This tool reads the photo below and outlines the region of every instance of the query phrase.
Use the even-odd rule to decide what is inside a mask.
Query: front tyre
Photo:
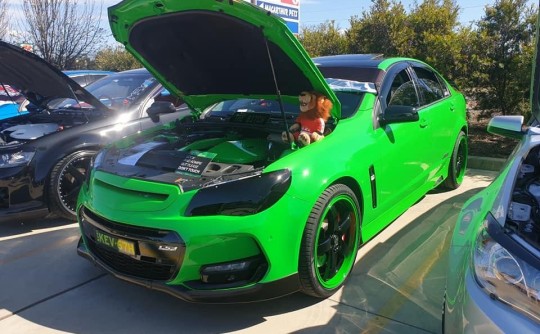
[[[360,208],[357,198],[350,188],[342,184],[335,184],[326,189],[321,195],[315,204],[307,221],[301,244],[299,264],[299,274],[302,292],[320,298],[327,298],[336,292],[344,283],[354,265],[358,248],[361,220]]]
[[[51,172],[49,183],[48,192],[51,211],[59,216],[72,220],[76,220],[76,211],[77,198],[82,185],[86,177],[91,159],[97,151],[87,150],[72,153],[65,157],[57,163]]]
[[[448,175],[443,184],[444,188],[451,190],[457,189],[461,184],[463,180],[465,173],[467,161],[468,153],[468,149],[467,138],[464,132],[460,131],[455,144],[452,154],[448,172]]]

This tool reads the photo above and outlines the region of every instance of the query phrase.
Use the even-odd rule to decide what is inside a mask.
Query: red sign
[[[33,52],[33,45],[31,44],[26,43],[22,43],[21,45],[20,43],[20,47],[24,49],[24,50],[29,52]]]
[[[281,0],[281,3],[288,4],[296,6],[300,5],[299,4],[300,0]]]

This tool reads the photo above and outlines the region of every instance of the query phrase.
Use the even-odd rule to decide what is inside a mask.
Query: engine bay
[[[522,164],[513,190],[512,197],[507,216],[506,227],[527,241],[536,248],[540,250],[540,145],[530,151],[527,157]]]
[[[290,148],[290,144],[283,142],[278,128],[256,126],[252,123],[229,123],[225,127],[222,121],[208,120],[200,120],[190,124],[180,124],[176,127],[166,131],[162,130],[156,135],[126,148],[120,148],[116,145],[107,150],[99,169],[122,176],[139,178],[168,183],[176,184],[184,191],[203,187],[213,184],[261,174],[263,168],[273,161],[277,160]]]
[[[16,145],[37,139],[48,134],[64,130],[76,126],[84,124],[96,119],[106,117],[107,113],[93,109],[69,108],[56,109],[51,111],[47,110],[35,112],[25,113],[18,116],[2,120],[0,124],[0,146],[9,146]]]

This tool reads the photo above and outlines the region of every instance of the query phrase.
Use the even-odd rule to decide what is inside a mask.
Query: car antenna
[[[281,95],[279,88],[273,62],[273,60],[269,47],[268,43],[268,39],[263,35],[267,52],[269,60],[275,86],[276,90],[277,97],[280,109],[281,114],[284,122],[285,129],[285,133],[289,133],[289,129],[286,117],[284,110],[283,103]],[[293,147],[293,142],[290,141],[289,136],[287,136],[287,141],[289,141],[292,149]]]

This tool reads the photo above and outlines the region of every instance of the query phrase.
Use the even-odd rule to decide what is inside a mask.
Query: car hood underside
[[[86,102],[94,106],[104,107],[94,96],[93,96],[65,74],[36,55],[14,46],[6,42],[0,41],[0,76],[1,84],[12,86],[21,92],[22,95],[33,104],[39,107],[43,107],[50,100],[56,98],[68,98]]]
[[[116,38],[131,52],[173,92],[181,96],[194,109],[199,110],[221,100],[242,97],[274,98],[280,96],[297,97],[300,92],[306,90],[316,90],[328,96],[334,104],[333,115],[339,118],[339,102],[325,81],[322,75],[298,41],[281,19],[243,1],[188,0],[182,1],[159,1],[159,8],[147,1],[129,0],[109,8],[111,28]],[[130,15],[123,15],[128,7]],[[141,10],[133,10],[134,6]]]

